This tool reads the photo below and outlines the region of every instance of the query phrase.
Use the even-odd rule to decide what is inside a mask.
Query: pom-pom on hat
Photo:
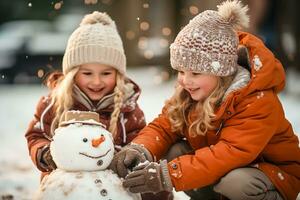
[[[218,6],[218,11],[207,10],[199,14],[190,21],[179,33],[170,47],[170,59],[172,68],[179,70],[186,70],[219,76],[228,76],[234,74],[237,69],[237,61],[238,57],[237,55],[238,41],[237,30],[243,27],[248,27],[249,22],[249,18],[247,14],[248,8],[247,6],[243,6],[240,1],[234,0],[233,1],[227,0]]]
[[[126,58],[124,52],[123,44],[119,34],[118,33],[115,23],[106,13],[102,13],[95,10],[93,13],[85,16],[82,20],[79,27],[72,33],[68,41],[68,42],[63,59],[63,72],[64,74],[68,73],[71,69],[82,64],[92,63],[96,63],[105,64],[113,67],[118,70],[122,74],[124,74],[126,70]]]

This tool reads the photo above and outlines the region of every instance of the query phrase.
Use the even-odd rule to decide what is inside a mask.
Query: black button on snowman
[[[53,159],[58,168],[44,178],[34,198],[36,200],[57,200],[61,199],[66,200],[80,199],[82,200],[87,199],[91,200],[95,199],[116,200],[137,200],[141,199],[140,195],[131,193],[125,189],[122,185],[121,179],[115,174],[107,168],[112,160],[114,153],[114,147],[112,135],[105,129],[104,125],[99,122],[99,115],[94,112],[70,111],[66,113],[64,122],[61,123],[59,128],[55,130],[55,134],[50,145],[50,149]]]

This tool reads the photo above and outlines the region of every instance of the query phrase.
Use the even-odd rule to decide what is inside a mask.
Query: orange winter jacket
[[[264,45],[262,41],[248,33],[240,32],[239,35],[240,44],[247,47],[251,64],[251,78],[247,85],[239,89],[228,94],[221,104],[216,110],[216,117],[213,122],[215,129],[207,132],[206,136],[190,137],[187,130],[182,134],[176,133],[171,131],[171,126],[166,114],[168,104],[166,104],[161,114],[152,122],[140,132],[138,137],[133,140],[134,143],[143,144],[152,154],[154,158],[159,159],[165,154],[170,146],[178,140],[186,138],[189,143],[194,150],[194,154],[181,156],[169,162],[168,165],[169,173],[173,184],[176,190],[187,190],[195,188],[199,188],[216,183],[220,178],[230,171],[236,168],[249,166],[258,167],[267,175],[278,190],[285,199],[295,199],[300,190],[300,156],[299,141],[297,137],[294,133],[291,125],[284,115],[284,111],[277,95],[277,93],[284,88],[285,80],[284,70],[281,64],[274,56]]]

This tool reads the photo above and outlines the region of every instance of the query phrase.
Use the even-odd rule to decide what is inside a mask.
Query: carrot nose
[[[105,138],[102,134],[99,138],[93,139],[92,140],[92,146],[96,148],[97,147],[104,141],[105,141]]]

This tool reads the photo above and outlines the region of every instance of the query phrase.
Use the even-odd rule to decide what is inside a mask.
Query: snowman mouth
[[[97,159],[105,156],[112,150],[111,149],[107,150],[108,151],[104,154],[99,156],[92,156],[82,152],[79,152],[79,154],[93,159]]]

